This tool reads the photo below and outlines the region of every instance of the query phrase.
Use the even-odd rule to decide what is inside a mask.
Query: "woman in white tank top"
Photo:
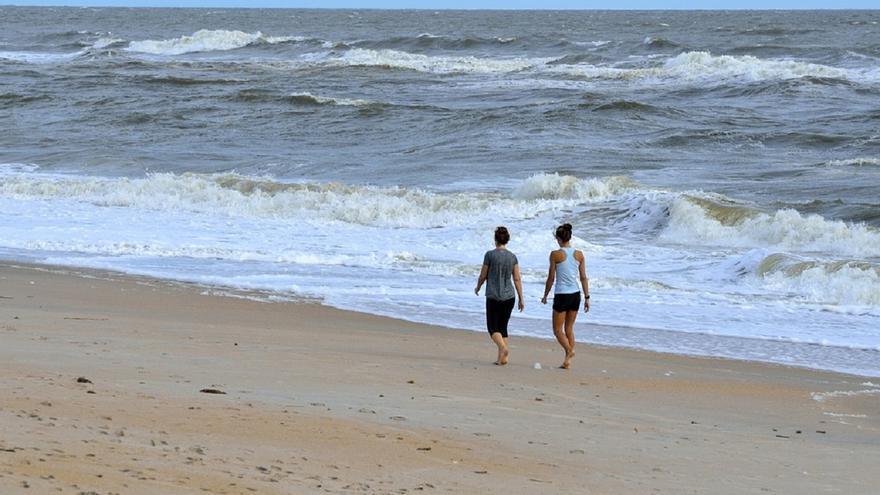
[[[558,341],[565,351],[565,356],[561,368],[568,369],[575,354],[574,349],[575,344],[574,325],[580,306],[582,289],[584,296],[584,312],[589,311],[590,305],[589,282],[586,273],[585,260],[582,252],[571,247],[572,226],[567,223],[556,228],[555,236],[560,249],[550,252],[550,264],[542,303],[546,305],[548,296],[555,283],[555,290],[552,316],[554,333]]]

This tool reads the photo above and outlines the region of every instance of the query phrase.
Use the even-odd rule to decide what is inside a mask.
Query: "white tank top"
[[[557,263],[556,268],[556,277],[555,294],[563,294],[576,293],[580,292],[579,279],[579,264],[574,256],[575,248],[567,247],[569,248],[561,248],[566,256],[564,261]]]

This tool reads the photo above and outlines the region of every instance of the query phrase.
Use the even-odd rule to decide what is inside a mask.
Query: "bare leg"
[[[554,335],[559,343],[563,348],[565,352],[566,358],[562,366],[563,368],[567,368],[570,354],[572,353],[568,338],[564,332],[564,327],[566,316],[566,312],[558,312],[554,310],[552,314]]]
[[[509,350],[507,344],[507,340],[503,338],[500,332],[495,332],[490,335],[491,338],[498,348],[498,356],[496,362],[493,364],[500,365],[504,365],[508,363]]]
[[[574,325],[578,312],[576,311],[566,311],[564,320],[565,338],[567,341],[568,345],[566,357],[562,367],[568,369],[570,365],[570,361],[576,355],[574,350],[575,344]]]

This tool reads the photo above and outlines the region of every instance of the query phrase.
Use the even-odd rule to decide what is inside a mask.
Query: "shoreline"
[[[511,365],[493,367],[494,347],[485,336],[298,302],[264,302],[206,294],[203,288],[137,277],[0,263],[0,490],[4,493],[221,493],[394,493],[433,491],[464,493],[714,493],[872,493],[880,479],[873,468],[880,460],[880,387],[861,377],[775,365],[580,345],[571,371],[553,369],[562,356],[556,342],[527,338],[511,338]]]
[[[302,303],[315,304],[325,308],[431,327],[484,335],[482,331],[404,318],[394,315],[365,312],[324,304],[322,299],[307,296],[282,294],[276,291],[207,284],[183,280],[168,279],[107,269],[51,264],[0,258],[0,267],[19,267],[27,269],[57,272],[83,277],[139,280],[146,283],[176,287],[187,287],[220,297],[232,297],[267,303]],[[846,376],[880,380],[880,371],[871,373],[850,369],[820,368],[802,364],[747,357],[716,355],[705,353],[658,349],[622,344],[604,343],[586,339],[577,341],[579,345],[600,349],[623,350],[689,358],[752,363],[836,374]],[[802,346],[807,349],[838,350],[845,352],[858,350],[877,353],[880,359],[880,349],[868,349],[774,340],[705,333],[676,332],[671,330],[590,323],[583,323],[584,314],[580,314],[581,324],[577,329],[581,339],[597,331],[614,332],[658,332],[672,334],[679,338],[712,338],[720,341],[743,342],[759,342],[764,345],[785,346]],[[517,334],[515,329],[511,330],[511,338],[526,339],[555,343],[548,321],[547,337]]]

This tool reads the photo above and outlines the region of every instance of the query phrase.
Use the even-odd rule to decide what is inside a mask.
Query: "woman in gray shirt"
[[[505,248],[511,236],[505,226],[496,227],[494,235],[496,249],[485,252],[482,268],[474,291],[478,296],[484,281],[486,285],[486,312],[487,328],[491,338],[498,348],[498,356],[495,365],[504,365],[508,363],[509,351],[507,343],[508,336],[507,327],[515,302],[518,298],[518,308],[520,312],[524,310],[520,269],[516,256]]]

